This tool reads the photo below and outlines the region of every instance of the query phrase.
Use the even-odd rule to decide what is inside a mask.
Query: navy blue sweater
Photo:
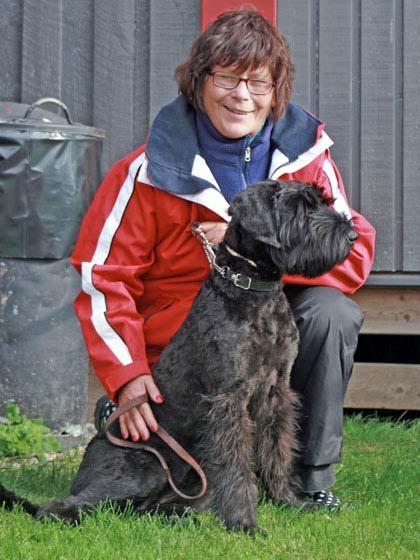
[[[267,179],[271,157],[270,142],[270,137],[273,125],[269,118],[260,132],[255,137],[247,136],[237,139],[226,138],[216,130],[206,113],[197,111],[196,116],[197,135],[200,152],[206,161],[227,201],[230,202],[236,194],[252,183]]]

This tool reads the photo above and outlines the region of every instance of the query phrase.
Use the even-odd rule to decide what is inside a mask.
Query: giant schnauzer
[[[163,353],[152,375],[166,398],[164,404],[155,407],[154,412],[158,421],[201,465],[208,479],[208,489],[204,496],[194,500],[184,500],[170,488],[166,476],[153,455],[146,451],[122,448],[111,444],[104,433],[97,433],[87,448],[69,496],[41,506],[33,505],[0,486],[0,501],[8,507],[19,501],[25,510],[39,518],[49,516],[75,521],[81,511],[87,511],[106,498],[122,506],[131,500],[136,511],[180,511],[187,506],[198,511],[211,509],[217,512],[227,528],[251,531],[256,528],[257,477],[270,498],[277,503],[296,503],[297,485],[293,472],[293,460],[295,453],[295,419],[296,399],[289,385],[290,371],[297,353],[298,341],[297,329],[279,279],[284,273],[315,278],[346,258],[357,236],[350,221],[331,208],[331,200],[325,199],[317,188],[302,183],[265,181],[249,187],[234,198],[230,210],[232,218],[223,241],[219,247],[215,267],[197,296],[186,320]],[[199,481],[194,471],[164,444],[156,435],[152,434],[148,443],[164,456],[177,483],[190,492],[199,489]]]

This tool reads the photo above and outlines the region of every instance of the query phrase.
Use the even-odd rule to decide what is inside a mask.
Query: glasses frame
[[[277,83],[273,82],[271,83],[264,80],[259,80],[256,78],[242,78],[233,74],[224,73],[219,71],[208,70],[207,72],[213,79],[213,84],[218,87],[228,90],[232,90],[236,88],[242,81],[245,82],[247,88],[250,94],[255,95],[266,95],[270,93]],[[235,77],[238,80],[235,86],[231,87],[224,86],[216,83],[216,74],[224,74],[227,76]],[[263,92],[256,92],[249,89],[248,81],[263,81],[270,85],[270,89],[266,92],[262,93]]]

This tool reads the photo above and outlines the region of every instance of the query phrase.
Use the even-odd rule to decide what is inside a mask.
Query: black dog
[[[112,445],[101,432],[89,444],[69,496],[42,506],[33,506],[0,486],[0,499],[9,507],[18,500],[27,511],[39,517],[53,516],[76,521],[80,511],[87,510],[107,498],[123,506],[129,499],[137,511],[179,511],[188,506],[198,511],[214,509],[229,529],[253,530],[256,526],[257,490],[256,480],[257,474],[269,497],[277,503],[295,503],[297,486],[293,476],[293,461],[295,446],[295,397],[289,386],[289,374],[297,352],[298,333],[278,277],[285,273],[316,277],[346,258],[357,236],[349,221],[329,207],[331,200],[325,200],[317,188],[302,183],[266,181],[253,185],[235,197],[231,207],[232,219],[218,252],[216,268],[202,287],[185,322],[162,354],[153,376],[167,400],[153,410],[158,422],[198,460],[207,475],[209,486],[205,496],[191,502],[183,500],[169,487],[166,476],[153,455],[141,450],[125,449]],[[200,489],[196,474],[156,436],[152,434],[150,444],[165,456],[176,481],[191,494]]]

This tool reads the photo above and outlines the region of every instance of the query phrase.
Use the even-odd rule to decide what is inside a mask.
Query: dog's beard
[[[271,257],[281,271],[293,275],[298,275],[313,278],[325,273],[346,259],[352,247],[351,234],[354,230],[349,221],[332,210],[325,209],[318,213],[314,213],[311,218],[300,223],[296,219],[290,224],[281,225],[286,231],[280,234],[280,239],[286,239],[288,246],[281,249],[270,248]]]

